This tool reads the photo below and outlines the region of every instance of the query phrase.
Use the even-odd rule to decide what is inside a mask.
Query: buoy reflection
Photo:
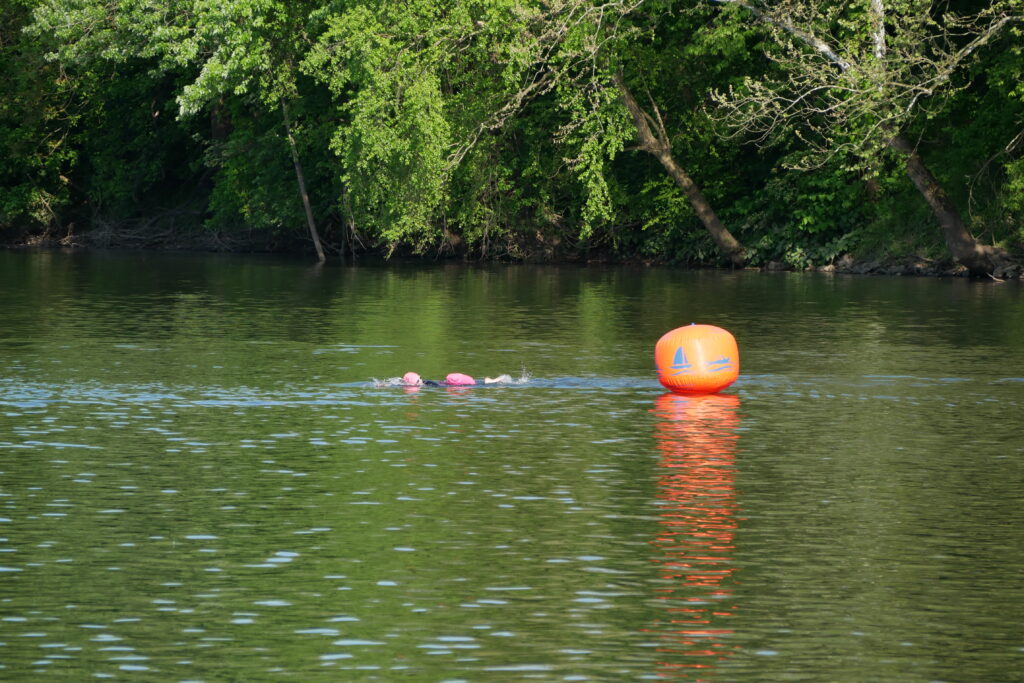
[[[663,612],[647,631],[659,639],[659,677],[700,680],[720,661],[738,648],[730,642],[729,621],[737,609],[732,589],[733,581],[737,503],[735,489],[735,455],[739,423],[739,396],[722,394],[693,396],[666,393],[656,399],[652,412],[657,418],[654,435],[660,452],[658,486],[660,532],[652,544],[656,549],[653,559],[660,565],[660,586],[655,593]]]

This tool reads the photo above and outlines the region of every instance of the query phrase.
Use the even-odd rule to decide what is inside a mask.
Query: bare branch
[[[598,80],[598,56],[619,29],[619,21],[642,6],[647,0],[614,0],[596,5],[576,0],[551,0],[543,4],[545,9],[530,18],[538,30],[536,34],[529,37],[537,50],[531,57],[531,67],[527,72],[519,89],[506,96],[501,104],[483,121],[478,124],[469,137],[451,151],[446,162],[449,169],[457,166],[476,145],[486,132],[499,130],[529,102],[551,91],[560,84],[578,78],[577,72],[587,73],[591,82]],[[564,46],[566,39],[582,25],[594,26],[590,38],[582,50],[575,53],[559,55],[560,61],[554,57]],[[607,38],[601,39],[602,27],[610,33]]]
[[[850,66],[849,62],[841,58],[831,46],[811,33],[794,25],[790,20],[784,17],[761,9],[743,0],[710,0],[720,4],[735,4],[744,8],[760,20],[780,28],[789,33],[824,56],[832,63],[843,71],[849,70]]]
[[[777,34],[780,49],[766,55],[779,65],[781,76],[757,81],[748,78],[742,89],[713,93],[713,99],[736,135],[750,135],[759,144],[769,144],[781,133],[797,127],[810,152],[800,165],[834,157],[837,150],[868,156],[884,145],[920,111],[924,100],[953,90],[952,76],[981,48],[996,38],[1010,23],[1024,19],[1018,3],[996,0],[989,9],[971,16],[943,15],[940,22],[931,7],[888,16],[884,0],[868,0],[868,11],[860,28],[849,22],[837,22],[836,10],[802,0],[778,0],[771,5],[761,0],[709,0],[720,5],[737,5]],[[832,37],[828,29],[840,26],[846,32]],[[822,68],[822,57],[835,68]]]

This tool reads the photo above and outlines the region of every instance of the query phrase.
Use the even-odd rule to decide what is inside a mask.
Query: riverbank
[[[276,233],[265,230],[226,231],[141,223],[137,225],[116,227],[104,225],[85,232],[67,231],[64,235],[54,231],[39,233],[27,232],[0,240],[1,249],[95,249],[226,253],[307,254],[315,258],[308,236],[297,233]],[[570,250],[543,240],[527,245],[519,245],[518,256],[505,252],[483,256],[466,252],[457,244],[447,244],[427,254],[364,248],[360,245],[342,244],[327,239],[322,242],[329,259],[337,261],[384,260],[396,256],[434,261],[509,262],[662,266],[675,265],[668,261],[649,257],[623,257],[606,250]],[[772,272],[797,271],[861,275],[936,277],[969,277],[967,269],[949,259],[935,259],[917,255],[898,257],[859,256],[847,253],[829,263],[798,268],[780,261],[748,266],[749,270]],[[1022,279],[1024,267],[1014,264],[997,269],[990,277],[997,281]],[[715,268],[715,264],[686,264],[692,268]]]

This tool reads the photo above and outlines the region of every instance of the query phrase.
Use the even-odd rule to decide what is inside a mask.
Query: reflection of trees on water
[[[647,630],[659,641],[659,677],[700,678],[737,648],[728,641],[733,632],[728,623],[736,609],[731,587],[736,569],[733,558],[737,503],[734,485],[739,398],[733,395],[686,396],[667,393],[657,398],[652,413],[657,417],[655,436],[660,453],[659,468],[660,532],[652,544],[656,548],[652,558],[660,565],[661,584],[655,593],[662,613]]]

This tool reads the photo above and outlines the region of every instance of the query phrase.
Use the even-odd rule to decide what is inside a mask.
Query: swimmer
[[[470,386],[478,384],[473,377],[460,373],[451,373],[446,376],[445,380],[439,382],[432,380],[423,380],[419,374],[411,371],[404,374],[401,380],[402,386]],[[512,377],[505,373],[493,378],[486,376],[483,381],[485,384],[512,383]]]

